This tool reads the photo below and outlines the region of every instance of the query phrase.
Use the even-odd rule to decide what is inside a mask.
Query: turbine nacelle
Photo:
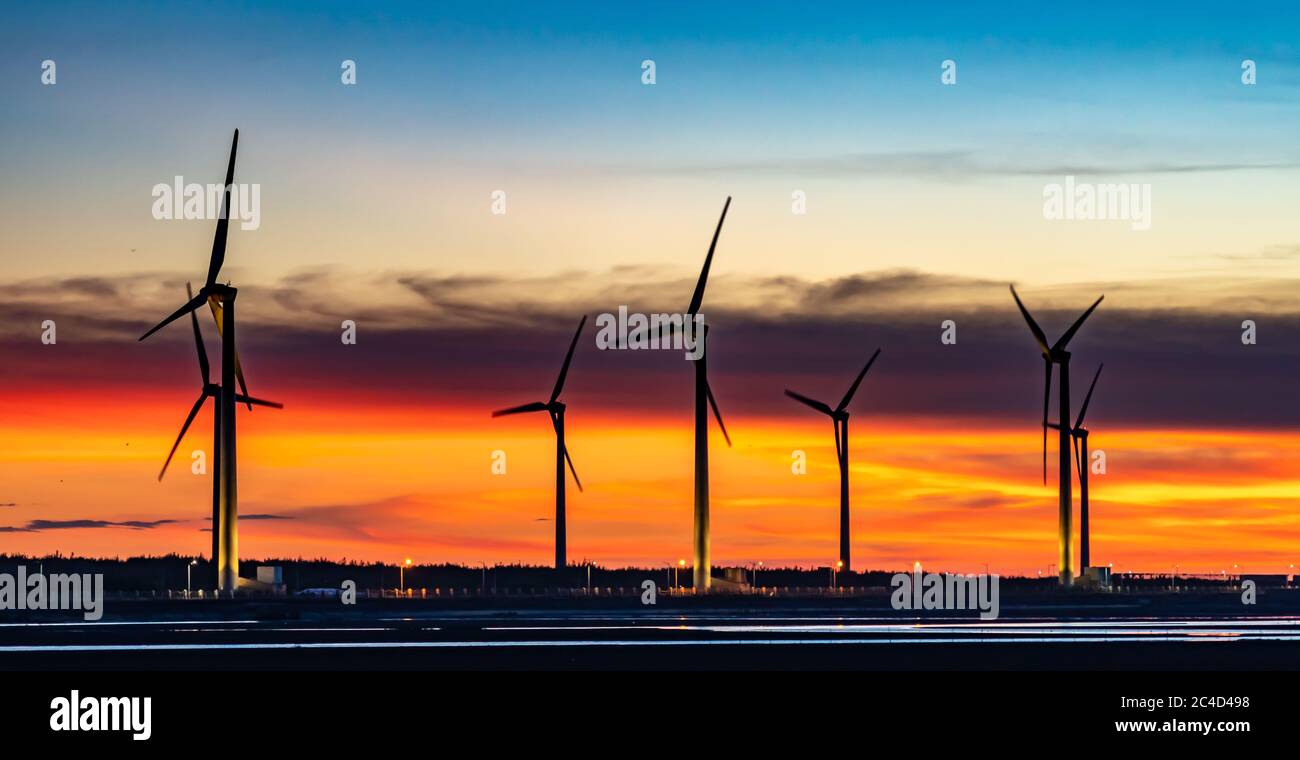
[[[1070,428],[1068,431],[1071,436],[1078,438],[1086,438],[1089,432],[1087,428],[1079,428]],[[1052,430],[1060,431],[1061,426],[1056,422],[1049,422],[1046,427]]]
[[[210,382],[210,366],[196,314],[192,310],[190,314],[201,380],[200,394],[191,409],[158,475],[158,481],[162,480],[181,441],[206,400],[210,398],[217,400],[221,397],[222,385]],[[283,404],[251,397],[245,392],[233,394],[236,402],[246,404],[250,410],[255,405],[279,409],[283,409]],[[187,294],[191,294],[191,287],[187,282]]]
[[[547,412],[551,419],[558,441],[562,440],[563,433],[562,420],[567,405],[559,401],[576,346],[586,321],[586,315],[583,315],[573,337],[550,397],[546,402],[538,401],[504,409],[494,410],[491,414],[493,418],[524,413]],[[563,456],[580,492],[583,488],[574,466],[566,444],[561,443]]]
[[[1043,414],[1042,419],[1043,432],[1042,465],[1044,485],[1047,479],[1047,431],[1050,427],[1048,417],[1053,364],[1060,364],[1064,374],[1067,370],[1071,354],[1065,348],[1084,322],[1104,299],[1104,295],[1098,298],[1059,338],[1055,343],[1049,345],[1046,335],[1031,315],[1019,297],[1013,285],[1009,288],[1017,306],[1028,326],[1045,362]],[[1066,382],[1063,375],[1062,382]]]
[[[217,279],[224,261],[228,236],[230,199],[239,133],[236,128],[233,138],[225,181],[222,204],[217,222],[217,226],[210,258],[208,274],[197,296],[192,295],[187,303],[142,335],[138,340],[142,341],[172,322],[202,306],[212,296],[233,298],[235,291],[227,285],[218,284]]]
[[[228,235],[230,198],[239,132],[235,129],[225,181],[222,203],[210,258],[208,274],[197,295],[192,292],[187,282],[188,301],[182,306],[143,334],[138,340],[143,341],[166,326],[187,314],[191,315],[206,303],[210,308],[216,321],[219,334],[224,330],[220,304],[232,302],[237,294],[237,290],[228,284],[221,284],[216,281],[224,261]],[[237,350],[235,354],[235,369],[240,391],[247,397],[248,391]],[[201,360],[206,376],[207,364],[205,355]],[[253,404],[248,404],[250,411]]]
[[[866,363],[838,405],[833,408],[827,403],[805,396],[789,389],[785,390],[785,395],[832,419],[835,438],[835,446],[840,472],[840,564],[846,570],[851,570],[851,541],[850,532],[848,479],[849,475],[848,446],[848,425],[849,413],[847,408],[865,376],[881,352],[878,348]]]
[[[868,360],[838,405],[834,409],[826,403],[803,395],[789,389],[785,389],[785,395],[817,411],[827,415],[837,422],[847,421],[849,414],[847,408],[865,376],[882,350],[878,348]]]

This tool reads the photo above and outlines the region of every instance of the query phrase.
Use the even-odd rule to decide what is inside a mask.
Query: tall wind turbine
[[[1059,427],[1059,532],[1058,539],[1059,583],[1067,586],[1072,584],[1072,499],[1071,490],[1072,478],[1070,460],[1071,434],[1068,425],[1070,415],[1069,392],[1069,367],[1070,353],[1064,349],[1083,323],[1105,297],[1099,297],[1069,328],[1055,343],[1049,346],[1046,336],[1022,303],[1012,284],[1010,289],[1016,303],[1041,351],[1045,364],[1045,376],[1043,418],[1043,478],[1046,485],[1047,437],[1052,365],[1059,364],[1061,368],[1059,383],[1059,419],[1063,421]]]
[[[1087,440],[1089,432],[1083,425],[1092,394],[1104,364],[1099,364],[1074,425],[1070,431],[1074,444],[1075,461],[1080,481],[1080,561],[1081,575],[1090,565],[1089,491],[1088,486],[1088,449]],[[1059,429],[1059,425],[1050,425],[1055,429]]]
[[[708,440],[708,405],[712,410],[728,447],[731,443],[707,378],[708,325],[706,320],[703,335],[696,334],[696,340],[704,340],[704,346],[695,362],[694,444],[695,452],[694,474],[695,478],[694,505],[694,553],[693,586],[696,591],[708,591],[711,586],[710,532],[709,523]],[[713,256],[731,199],[727,197],[699,278],[687,310],[686,319],[692,319],[700,312]]]
[[[566,485],[565,466],[566,462],[580,492],[583,490],[565,443],[564,414],[566,405],[558,400],[562,390],[579,337],[585,324],[586,318],[584,314],[575,332],[550,398],[547,402],[535,402],[492,412],[493,418],[514,414],[545,411],[549,413],[556,436],[555,505],[555,566],[558,571],[564,569],[567,563],[566,554],[567,531],[566,526]]]
[[[217,533],[217,554],[218,590],[234,592],[238,585],[238,517],[235,406],[237,401],[235,388],[237,377],[242,393],[247,395],[235,348],[235,301],[238,289],[216,282],[224,261],[229,225],[230,198],[239,132],[235,130],[226,174],[222,204],[216,228],[207,277],[197,295],[143,335],[141,341],[174,321],[208,303],[217,317],[222,349],[221,378],[218,394],[220,437],[218,469],[219,519],[212,527]]]
[[[837,457],[840,473],[840,514],[839,557],[843,570],[851,571],[851,559],[849,491],[848,422],[849,415],[847,408],[864,377],[880,353],[878,348],[867,362],[838,405],[833,409],[827,404],[800,394],[788,389],[784,391],[786,395],[832,418],[835,433]]]
[[[210,382],[210,367],[196,313],[190,312],[201,378],[200,394],[191,409],[158,475],[158,480],[161,481],[183,437],[201,409],[206,400],[210,398],[214,400],[213,445],[213,473],[220,473],[221,417],[220,394],[221,386]],[[219,549],[219,534],[216,528],[220,517],[220,479],[213,476],[212,531],[213,540],[212,553],[213,568],[217,568],[217,560]],[[243,394],[236,394],[236,401],[243,403],[281,409],[283,404],[249,397]],[[192,290],[187,282],[187,295],[193,299]]]

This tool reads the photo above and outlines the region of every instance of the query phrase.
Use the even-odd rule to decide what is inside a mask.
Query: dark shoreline
[[[644,605],[638,596],[421,599],[362,599],[354,606],[331,600],[287,597],[209,600],[108,600],[103,621],[88,624],[72,613],[0,613],[0,670],[510,670],[820,670],[1300,670],[1300,591],[1262,590],[1255,605],[1244,605],[1236,592],[1087,593],[1004,592],[997,621],[981,621],[977,611],[893,611],[887,591],[840,597],[777,597],[752,595],[660,596],[655,605]]]

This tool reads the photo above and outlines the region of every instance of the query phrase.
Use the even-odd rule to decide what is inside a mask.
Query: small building
[[[1239,576],[1239,581],[1244,581],[1249,580],[1254,582],[1257,588],[1282,588],[1288,585],[1288,576],[1284,574],[1266,574],[1252,573],[1246,574],[1244,573]]]
[[[1079,579],[1080,585],[1090,588],[1110,589],[1112,584],[1112,574],[1110,566],[1090,566],[1083,569],[1083,573]]]

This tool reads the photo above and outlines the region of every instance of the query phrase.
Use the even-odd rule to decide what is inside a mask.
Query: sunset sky
[[[835,404],[873,350],[883,351],[851,407],[854,567],[860,570],[910,567],[1034,574],[1056,561],[1055,440],[1041,483],[1041,358],[1006,289],[1013,281],[1052,339],[1101,293],[1107,298],[1071,345],[1076,404],[1099,362],[1106,362],[1089,414],[1090,446],[1106,452],[1108,474],[1092,476],[1093,559],[1123,571],[1283,572],[1300,559],[1300,213],[1300,17],[1295,6],[1142,8],[1112,2],[1042,13],[1039,3],[1003,3],[1001,11],[939,2],[921,11],[863,4],[773,5],[740,18],[720,4],[562,5],[289,3],[270,10],[216,2],[174,11],[166,4],[53,4],[9,10],[0,44],[0,553],[209,553],[210,478],[189,473],[189,452],[211,449],[211,412],[199,417],[162,484],[155,476],[200,386],[192,339],[184,321],[141,344],[135,338],[183,301],[185,281],[203,281],[215,222],[154,220],[152,187],[161,182],[221,182],[233,129],[241,129],[235,182],[261,184],[261,228],[232,231],[223,276],[240,288],[240,350],[252,392],[287,408],[239,412],[241,556],[546,564],[552,558],[554,437],[543,415],[490,419],[490,410],[547,398],[578,316],[590,315],[566,388],[568,443],[586,491],[569,490],[569,559],[662,566],[691,556],[692,370],[679,352],[598,351],[590,319],[603,312],[684,310],[725,197],[733,197],[706,294],[710,378],[735,446],[711,439],[714,563],[828,565],[837,553],[838,479],[830,424],[781,395],[786,387]],[[1151,186],[1151,229],[1120,220],[1045,220],[1044,187],[1066,180]],[[342,60],[357,62],[357,85],[340,83]],[[357,345],[339,341],[342,320],[357,322]],[[942,61],[957,62],[957,84],[940,84]],[[210,356],[218,356],[214,324],[201,313]],[[940,343],[941,322],[957,322],[957,344]],[[57,84],[40,83],[44,60],[57,62]],[[1242,60],[1255,61],[1258,84],[1242,84]],[[807,452],[807,475],[791,473],[793,451]],[[642,60],[655,60],[657,83],[642,85]],[[58,344],[42,345],[42,321],[53,319]],[[1258,343],[1242,345],[1243,320],[1256,322]],[[490,213],[494,190],[507,193],[507,213]],[[506,452],[507,474],[491,473],[493,451]],[[795,191],[806,193],[807,214],[790,213]]]

